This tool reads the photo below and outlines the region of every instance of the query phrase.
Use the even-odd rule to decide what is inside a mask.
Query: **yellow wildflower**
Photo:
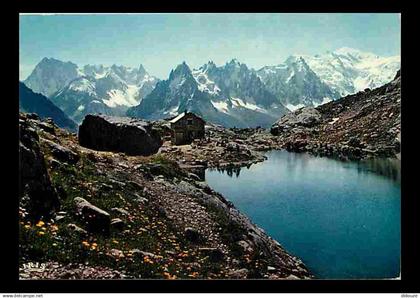
[[[45,221],[44,223],[41,219],[36,225],[37,227],[41,227],[45,225]]]
[[[39,230],[38,235],[44,235],[45,233],[46,232],[40,231]]]
[[[148,256],[145,256],[143,259],[143,261],[146,263],[153,264],[155,263],[151,260],[150,259]]]

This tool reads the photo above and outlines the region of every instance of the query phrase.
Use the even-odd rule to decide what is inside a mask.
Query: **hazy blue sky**
[[[253,68],[282,63],[290,54],[305,54],[312,55],[346,46],[383,55],[393,55],[400,54],[400,18],[398,14],[271,14],[143,14],[91,15],[20,15],[20,71],[21,79],[25,78],[43,57],[52,57],[65,61],[71,61],[79,65],[89,64],[122,65],[137,67],[141,63],[152,74],[165,79],[173,67],[185,60],[192,69],[212,60],[218,65],[235,58]]]

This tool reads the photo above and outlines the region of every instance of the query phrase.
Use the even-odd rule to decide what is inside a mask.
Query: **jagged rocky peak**
[[[184,60],[182,63],[178,65],[175,69],[171,71],[171,73],[169,77],[169,80],[173,79],[174,77],[183,76],[191,76],[191,70]]]
[[[216,64],[213,62],[215,61],[209,60],[207,64],[208,67],[216,67]]]
[[[140,65],[137,72],[139,73],[137,74],[141,77],[143,77],[147,74],[148,74],[146,70],[142,64],[140,64]]]
[[[286,60],[285,63],[287,66],[288,67],[292,69],[297,73],[309,73],[315,75],[316,75],[307,63],[305,59],[300,55],[291,55],[293,56],[289,56]]]
[[[103,74],[107,71],[106,70],[103,64],[93,65],[88,64],[83,66],[83,73],[88,76],[97,77],[95,76]]]
[[[227,69],[241,69],[248,70],[248,69],[247,65],[238,61],[238,59],[234,58],[231,61],[226,63],[224,68]]]
[[[288,64],[297,63],[307,64],[306,63],[306,62],[304,58],[300,55],[292,55],[288,57],[285,62]]]
[[[71,62],[64,62],[53,58],[49,58],[45,57],[38,63],[32,72],[24,82],[26,86],[27,86],[35,92],[43,94],[45,96],[49,97],[71,81],[80,75],[78,69],[77,65]]]
[[[210,72],[216,68],[217,68],[216,64],[211,60],[209,61],[205,64],[199,67],[198,70],[204,73]],[[195,71],[197,71],[196,69]]]
[[[70,61],[65,62],[57,59],[53,58],[44,57],[37,66],[41,67],[43,66],[54,65],[67,66],[73,68],[77,68],[77,65]]]
[[[241,65],[241,64],[238,60],[237,58],[232,58],[230,62],[226,63],[228,64],[233,65]]]

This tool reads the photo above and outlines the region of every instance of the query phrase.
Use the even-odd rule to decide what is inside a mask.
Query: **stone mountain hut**
[[[169,121],[171,126],[171,143],[174,145],[178,145],[189,144],[195,139],[199,139],[204,138],[205,134],[205,121],[193,113],[189,112],[184,112],[176,117]]]

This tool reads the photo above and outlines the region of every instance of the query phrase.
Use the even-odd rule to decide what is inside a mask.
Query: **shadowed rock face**
[[[143,121],[124,117],[115,117],[100,115],[87,115],[83,121],[79,129],[79,142],[81,146],[100,151],[109,151],[126,153],[128,155],[142,155],[146,156],[156,153],[163,143],[157,130],[153,128],[151,124]]]
[[[26,118],[20,116],[19,125],[20,131],[19,154],[20,186],[19,191],[20,205],[24,207],[28,212],[30,217],[34,219],[38,219],[42,217],[48,217],[54,209],[58,209],[59,203],[57,194],[51,183],[50,178],[45,165],[45,160],[40,148],[39,137],[37,133],[29,124]]]

